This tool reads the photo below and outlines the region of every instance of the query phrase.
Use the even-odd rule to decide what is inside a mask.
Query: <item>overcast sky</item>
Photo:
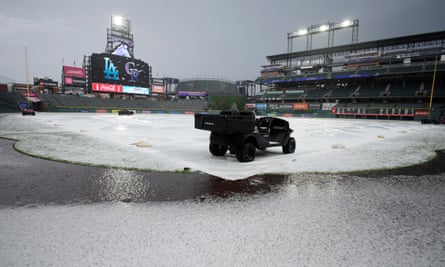
[[[316,0],[308,1],[286,0],[140,0],[109,0],[105,1],[87,0],[60,1],[56,0],[2,0],[0,4],[0,75],[19,81],[26,81],[25,46],[28,52],[29,77],[48,77],[60,81],[62,64],[82,66],[83,56],[104,51],[106,44],[106,29],[110,27],[111,15],[122,15],[131,21],[135,45],[135,57],[151,64],[154,76],[186,78],[201,77],[221,77],[232,80],[253,79],[259,76],[260,66],[268,63],[265,56],[287,52],[287,33],[316,24],[327,22],[341,22],[346,19],[358,19],[360,23],[359,30],[359,42],[445,30],[445,0]],[[350,42],[352,30],[336,31],[335,44],[344,44]],[[327,33],[313,37],[314,48],[327,46]],[[300,38],[295,40],[294,52],[305,49],[304,41]]]

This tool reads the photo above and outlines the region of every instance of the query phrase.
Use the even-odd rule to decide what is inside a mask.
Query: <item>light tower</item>
[[[295,32],[291,32],[287,34],[288,43],[288,47],[287,52],[292,54],[293,46],[293,38],[306,37],[306,50],[312,50],[312,35],[317,34],[328,32],[328,47],[334,46],[334,34],[336,30],[342,30],[348,28],[352,28],[352,36],[351,43],[355,43],[358,42],[359,20],[357,19],[355,20],[346,20],[340,23],[331,23],[331,22],[320,24],[312,25],[305,29],[301,29]]]
[[[106,53],[114,54],[131,58],[134,57],[134,45],[133,34],[131,28],[131,23],[129,20],[117,15],[111,15],[111,27],[107,29],[107,36]]]

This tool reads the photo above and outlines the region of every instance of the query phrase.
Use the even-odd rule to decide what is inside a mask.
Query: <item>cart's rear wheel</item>
[[[221,156],[225,155],[225,154],[227,150],[227,146],[225,145],[218,144],[214,144],[210,143],[209,148],[210,153],[213,155],[217,156]]]
[[[241,162],[249,162],[254,160],[256,151],[256,148],[254,144],[250,142],[246,142],[245,144],[237,149],[236,155],[237,159]]]

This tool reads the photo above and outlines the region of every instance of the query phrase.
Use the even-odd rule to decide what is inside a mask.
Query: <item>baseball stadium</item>
[[[285,53],[266,56],[268,64],[261,67],[259,77],[253,80],[234,81],[212,78],[179,79],[168,77],[154,78],[151,71],[152,67],[142,60],[134,58],[134,44],[130,21],[112,16],[111,25],[107,32],[106,52],[84,56],[83,67],[62,66],[62,83],[46,78],[34,78],[34,83],[1,83],[0,88],[0,112],[18,112],[28,106],[37,112],[116,112],[123,109],[130,109],[135,112],[190,113],[201,111],[215,111],[233,108],[254,110],[259,114],[270,114],[290,116],[410,120],[442,120],[445,101],[445,31],[425,33],[380,40],[358,42],[359,20],[313,25],[300,31],[287,34],[288,48]],[[351,43],[343,45],[334,45],[334,32],[352,29]],[[324,48],[312,49],[312,35],[328,33],[328,43]],[[294,51],[294,39],[306,39],[306,49]]]
[[[359,20],[317,24],[287,34],[287,49],[279,54],[261,55],[252,76],[230,81],[221,75],[184,77],[156,75],[154,60],[136,57],[131,21],[119,16],[111,16],[104,51],[86,51],[81,66],[60,64],[60,81],[47,77],[35,77],[19,83],[0,74],[0,231],[2,261],[6,266],[45,265],[115,265],[222,266],[230,262],[236,266],[441,266],[445,261],[443,250],[445,226],[445,30],[359,42]],[[177,25],[180,20],[171,13],[155,9],[152,1],[134,7],[145,21],[156,13],[164,20],[155,27],[168,20]],[[187,19],[211,6],[224,20],[233,23],[232,18],[206,1],[204,7],[184,4],[188,9],[178,9]],[[266,24],[273,18],[272,6],[282,7],[273,2],[261,6],[268,15]],[[166,42],[148,30],[144,30],[161,48]],[[180,62],[171,52],[159,62]],[[90,8],[97,18],[99,8],[92,0]],[[265,29],[252,24],[261,31],[261,38],[270,38]],[[223,2],[225,7],[238,8],[240,3]],[[84,7],[81,17],[91,24]],[[211,56],[199,49],[199,55],[211,60]],[[205,25],[200,15],[191,19]],[[184,46],[178,46],[179,53],[188,53]],[[27,52],[25,47],[26,77],[28,73]],[[292,9],[292,21],[299,14]],[[298,12],[314,14],[299,7]],[[245,5],[250,14],[252,2]],[[232,42],[240,50],[239,42]]]

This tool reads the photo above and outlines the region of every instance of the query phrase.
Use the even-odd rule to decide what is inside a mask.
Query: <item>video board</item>
[[[48,89],[51,89],[55,87],[58,87],[58,82],[53,80],[49,78],[39,78],[35,77],[34,80],[34,85],[41,86]]]
[[[152,87],[152,92],[155,93],[164,94],[165,92],[165,86],[161,85],[157,85],[153,84]]]
[[[62,81],[64,88],[71,87],[79,87],[84,88],[86,85],[86,70],[83,68],[72,66],[65,66],[64,64],[63,69],[63,79]]]
[[[110,93],[117,93],[138,94],[147,95],[150,93],[150,89],[147,87],[141,87],[125,85],[115,84],[96,83],[92,83],[92,90],[97,92]]]
[[[73,66],[63,66],[63,75],[69,77],[85,78],[86,76],[85,70],[86,69]]]
[[[113,84],[120,85],[127,85],[137,87],[149,88],[150,83],[151,71],[150,66],[146,63],[137,59],[102,53],[100,54],[92,54],[91,59],[91,82],[94,83]]]

